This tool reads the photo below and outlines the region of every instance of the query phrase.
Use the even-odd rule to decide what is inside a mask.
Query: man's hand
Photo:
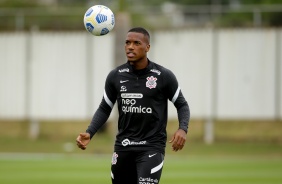
[[[80,149],[85,150],[87,146],[87,145],[90,141],[90,134],[88,133],[80,133],[76,140],[77,144],[77,145]]]
[[[170,143],[172,143],[172,150],[176,152],[180,150],[184,147],[186,140],[186,132],[184,130],[180,129],[178,129],[174,134],[172,138],[169,142]]]

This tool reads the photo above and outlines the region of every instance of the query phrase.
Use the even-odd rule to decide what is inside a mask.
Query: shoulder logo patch
[[[150,71],[158,74],[159,76],[161,73],[159,70],[155,69],[151,69]]]
[[[122,68],[124,69],[119,69],[119,73],[128,72],[129,72],[129,68]]]
[[[146,87],[151,88],[149,89],[156,88],[157,84],[156,80],[157,82],[157,78],[153,76],[149,76],[151,77],[147,77]]]

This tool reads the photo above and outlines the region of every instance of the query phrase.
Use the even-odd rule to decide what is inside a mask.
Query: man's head
[[[147,30],[141,27],[137,27],[133,28],[128,31],[127,36],[125,42],[125,50],[128,61],[133,63],[136,62],[147,62],[147,52],[149,51],[150,47],[150,36]]]
[[[133,32],[138,33],[142,33],[145,37],[147,39],[147,43],[150,44],[150,36],[149,32],[145,29],[141,27],[137,27],[130,29],[128,32],[128,33]]]

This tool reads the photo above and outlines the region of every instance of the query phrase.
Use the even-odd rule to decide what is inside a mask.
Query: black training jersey
[[[103,99],[98,110],[95,114],[91,123],[87,131],[91,134],[91,138],[100,125],[96,126],[102,121],[106,121],[105,118],[100,118],[109,115],[115,102],[117,102],[119,115],[118,124],[118,133],[116,137],[115,147],[115,151],[146,150],[157,150],[164,153],[167,137],[166,130],[167,122],[168,100],[170,100],[175,106],[178,112],[180,127],[179,127],[187,132],[189,117],[190,116],[188,104],[182,94],[175,75],[169,70],[153,62],[149,61],[148,66],[142,70],[134,70],[129,63],[123,64],[110,72],[106,80]]]

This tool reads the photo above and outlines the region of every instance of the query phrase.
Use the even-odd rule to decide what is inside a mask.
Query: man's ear
[[[149,52],[150,48],[150,44],[149,43],[146,47],[146,52]]]

